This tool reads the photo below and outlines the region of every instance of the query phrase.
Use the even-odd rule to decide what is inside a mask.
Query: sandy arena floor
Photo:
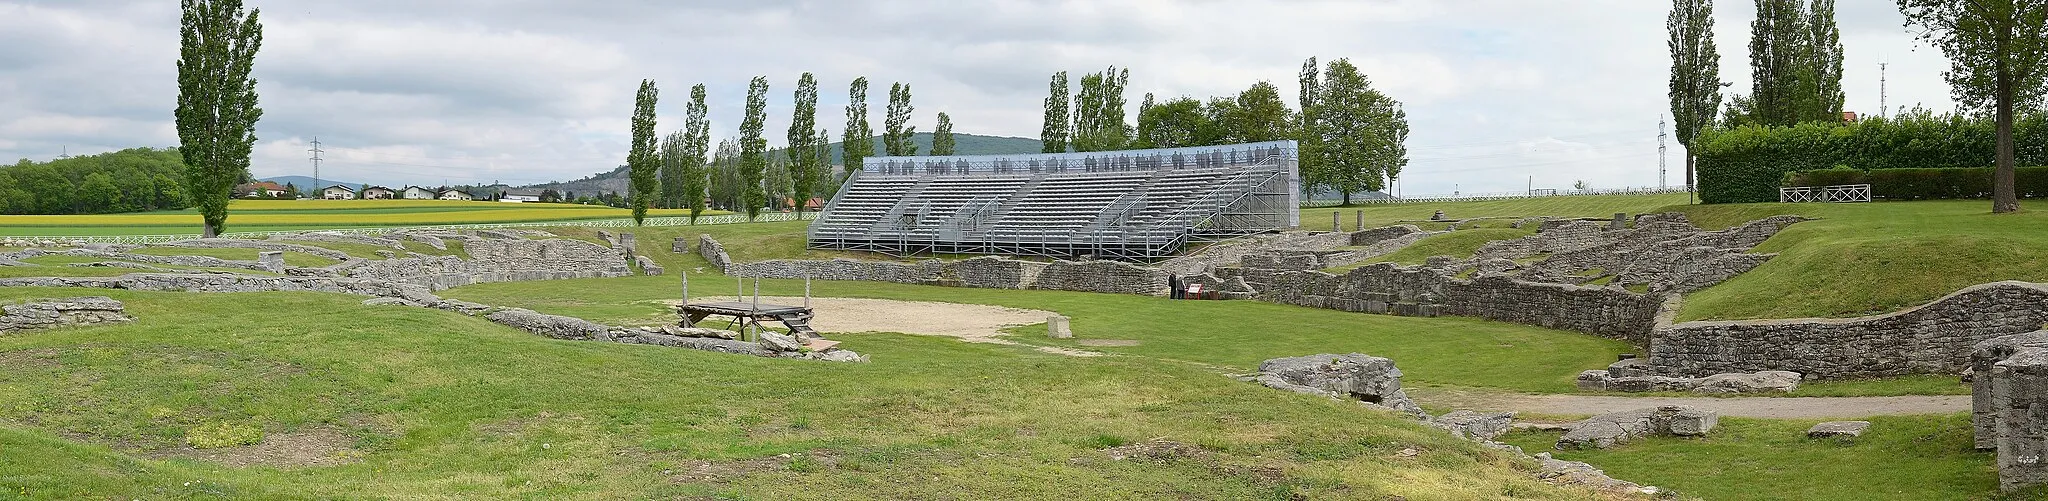
[[[809,304],[816,314],[811,326],[823,333],[888,332],[953,337],[969,342],[1017,345],[1021,344],[1001,337],[1005,328],[1046,322],[1053,312],[984,305],[875,299],[812,297]],[[1039,351],[1074,356],[1102,356],[1099,352],[1050,347],[1036,347]],[[787,305],[804,305],[804,298],[761,296],[759,302]],[[692,302],[732,301],[732,296],[691,297]],[[751,296],[741,300],[753,301]]]

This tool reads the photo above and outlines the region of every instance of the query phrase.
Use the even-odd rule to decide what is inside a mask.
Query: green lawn
[[[1856,500],[1986,499],[1998,489],[1992,453],[1974,451],[1968,414],[1941,416],[1874,417],[1866,435],[1855,440],[1807,439],[1803,432],[1819,421],[1724,418],[1706,438],[1654,438],[1600,451],[1551,451],[1556,458],[1590,462],[1614,477],[1669,489],[1681,496],[1717,500]],[[1560,432],[1513,432],[1501,439],[1531,452],[1550,451]],[[2023,494],[2010,499],[2041,499]]]
[[[1476,499],[1585,499],[1589,493],[1545,487],[1503,456],[1382,411],[1240,383],[1201,366],[1143,357],[1066,358],[1024,348],[890,334],[840,335],[846,346],[874,357],[873,364],[845,364],[768,359],[671,348],[550,340],[469,317],[426,309],[359,306],[360,297],[307,293],[189,294],[99,290],[0,289],[0,300],[102,294],[126,301],[137,322],[127,325],[0,336],[0,341],[0,491],[5,498],[190,499],[449,497],[459,498],[1032,499],[1174,498],[1179,499]],[[165,456],[191,453],[184,444],[222,429],[247,431],[267,442],[299,445],[346,464],[305,468],[233,467]],[[1192,444],[1199,458],[1113,461],[1101,449],[1156,438]],[[618,282],[549,282],[562,291]]]
[[[2048,282],[2048,213],[2039,210],[2003,215],[1989,214],[1989,202],[1974,200],[1846,204],[1754,204],[1677,207],[1704,227],[1717,228],[1778,214],[1799,214],[1823,219],[1792,225],[1753,251],[1781,254],[1757,268],[1716,286],[1688,296],[1677,320],[1825,317],[1845,317],[1887,312],[1927,302],[1969,286],[2003,280]]]
[[[1070,316],[1076,338],[1136,340],[1139,346],[1083,348],[1219,366],[1234,372],[1251,372],[1265,359],[1321,353],[1359,352],[1396,359],[1409,381],[1548,393],[1571,392],[1578,371],[1603,367],[1619,353],[1633,351],[1625,343],[1576,333],[1467,318],[1416,318],[1352,313],[1248,301],[1177,301],[1151,297],[1054,291],[1022,291],[939,287],[866,282],[818,282],[812,284],[817,295],[985,304],[1047,310]],[[676,276],[481,284],[444,291],[446,297],[625,324],[673,321],[673,312],[655,301],[679,296]],[[692,274],[694,290],[730,293],[735,283],[721,274]],[[762,294],[801,295],[802,281],[763,280]],[[1023,341],[1077,347],[1074,341],[1055,343],[1040,336],[1017,336]]]

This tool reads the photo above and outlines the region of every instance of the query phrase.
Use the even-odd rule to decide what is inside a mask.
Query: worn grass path
[[[1971,397],[1967,395],[1933,395],[1833,397],[1687,397],[1549,394],[1545,395],[1515,394],[1442,388],[1420,387],[1408,391],[1420,404],[1433,408],[1504,411],[1551,416],[1598,414],[1668,405],[1682,405],[1717,411],[1724,416],[1777,419],[1861,418],[1872,416],[1950,414],[1971,411]]]

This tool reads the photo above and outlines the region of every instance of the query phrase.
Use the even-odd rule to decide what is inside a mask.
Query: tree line
[[[0,214],[97,214],[182,209],[192,206],[185,183],[185,166],[178,149],[133,148],[120,151],[39,162],[22,159],[11,166],[0,167]]]
[[[829,150],[832,134],[817,123],[818,81],[808,71],[799,77],[793,94],[794,108],[783,149],[770,150],[765,137],[766,106],[771,86],[765,76],[754,77],[749,84],[738,137],[725,139],[712,148],[705,85],[700,83],[692,87],[683,127],[657,139],[655,132],[658,89],[652,80],[642,80],[631,121],[632,141],[628,155],[629,191],[626,200],[638,223],[652,207],[689,209],[691,219],[714,207],[746,213],[751,219],[765,208],[786,208],[802,212],[810,199],[830,196],[845,178],[834,171]],[[858,168],[864,158],[874,155],[872,140],[875,136],[867,114],[868,79],[859,76],[849,84],[842,148],[843,164],[849,169]],[[909,84],[892,83],[885,110],[882,139],[886,156],[916,156],[918,147],[911,141],[917,127],[910,124],[914,110]],[[953,126],[949,114],[938,113],[931,155],[954,154]]]
[[[1811,124],[1841,125],[1844,120],[1842,79],[1843,49],[1835,19],[1834,0],[1756,0],[1750,45],[1753,85],[1748,95],[1730,95],[1724,108],[1718,54],[1713,41],[1713,0],[1675,0],[1666,22],[1672,63],[1669,96],[1679,142],[1687,149],[1687,188],[1692,189],[1699,139],[1709,129],[1786,128]],[[2023,112],[2040,110],[2048,90],[2048,3],[2035,0],[1895,0],[1917,40],[1940,49],[1951,60],[1951,69],[1943,74],[1963,112],[1991,119],[1996,130],[1992,191],[1993,213],[2019,210],[2014,184],[2015,154],[2014,119]]]
[[[1330,189],[1343,193],[1347,205],[1353,193],[1385,190],[1398,179],[1408,160],[1405,144],[1409,129],[1402,103],[1373,88],[1368,78],[1346,59],[1333,60],[1325,67],[1310,57],[1302,66],[1297,109],[1290,110],[1275,85],[1262,80],[1234,96],[1212,97],[1205,101],[1184,95],[1163,101],[1150,92],[1141,101],[1135,127],[1124,120],[1129,69],[1110,68],[1081,76],[1078,91],[1070,92],[1068,72],[1058,72],[1051,76],[1048,97],[1043,101],[1044,115],[1041,138],[1046,153],[1217,145],[1292,139],[1300,145],[1299,169],[1304,190]]]

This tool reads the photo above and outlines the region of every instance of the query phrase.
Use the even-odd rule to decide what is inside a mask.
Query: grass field
[[[1873,417],[1866,435],[1853,440],[1807,439],[1804,432],[1817,421],[1726,418],[1705,438],[1652,438],[1601,451],[1552,451],[1555,458],[1593,463],[1615,477],[1670,489],[1680,496],[1717,500],[1798,500],[1827,501],[1963,499],[1992,499],[1998,488],[1991,453],[1974,451],[1968,414],[1940,416]],[[1554,432],[1513,432],[1501,439],[1531,452],[1548,451],[1561,433]],[[2038,499],[2047,492],[2030,492],[1998,499]]]
[[[630,210],[607,207],[563,204],[523,204],[475,201],[382,200],[235,200],[229,206],[228,231],[277,231],[402,226],[595,220],[631,218]],[[0,236],[165,235],[198,233],[202,220],[195,210],[122,214],[45,216],[39,215],[0,215]],[[656,209],[649,212],[650,217],[687,216],[687,210]],[[707,215],[727,214],[723,211],[710,211]]]
[[[1639,195],[1565,196],[1505,200],[1362,205],[1358,206],[1301,209],[1301,225],[1303,229],[1323,231],[1330,229],[1332,212],[1339,215],[1341,228],[1351,230],[1362,213],[1365,228],[1407,223],[1426,224],[1435,212],[1441,210],[1448,219],[1463,219],[1489,217],[1517,217],[1540,216],[1607,218],[1618,212],[1633,214],[1655,212],[1667,207],[1687,204],[1687,193]]]
[[[0,479],[0,497],[34,499],[470,498],[1019,499],[1175,498],[1180,499],[1586,499],[1590,493],[1545,487],[1501,455],[1383,412],[1238,382],[1199,365],[1142,357],[1074,358],[1026,349],[884,333],[834,336],[876,361],[854,364],[778,360],[670,348],[550,340],[450,312],[359,305],[360,297],[304,293],[195,294],[17,288],[0,290],[0,300],[102,293],[126,301],[137,323],[0,336]],[[188,459],[187,443],[222,445],[254,441],[301,450],[339,465],[306,468],[234,467]],[[1102,449],[1143,443],[1156,438],[1190,444],[1196,452],[1177,458],[1112,460]],[[545,283],[566,292],[615,282]],[[256,454],[230,447],[219,454]]]

